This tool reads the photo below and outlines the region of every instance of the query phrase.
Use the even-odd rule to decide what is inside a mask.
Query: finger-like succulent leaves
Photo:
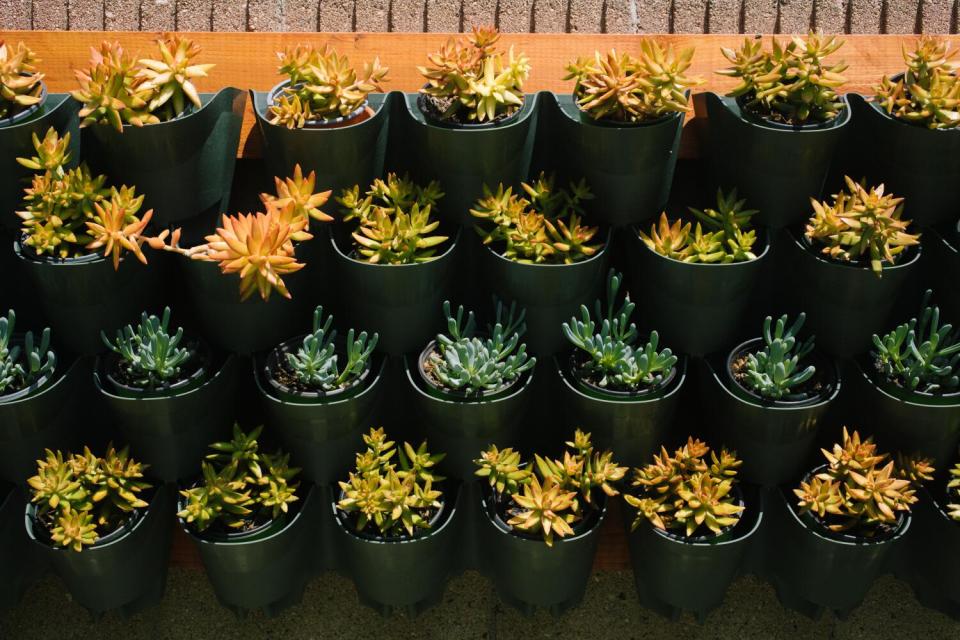
[[[573,93],[581,109],[597,120],[610,120],[618,122],[644,122],[670,114],[689,110],[685,92],[691,87],[701,83],[701,79],[686,76],[685,72],[690,66],[694,52],[693,46],[676,52],[672,46],[662,47],[653,39],[641,39],[639,57],[612,50],[603,57],[598,50],[592,59],[581,58],[567,66],[567,74],[563,80],[576,80]]]
[[[736,78],[740,81],[728,94],[742,99],[747,109],[769,119],[794,125],[830,121],[845,108],[835,90],[847,81],[841,74],[848,66],[842,63],[828,64],[823,60],[842,46],[843,39],[811,32],[806,39],[794,36],[786,45],[773,38],[770,50],[764,50],[760,39],[746,38],[738,51],[722,47],[722,53],[732,66],[716,73]]]
[[[41,380],[52,375],[56,368],[56,355],[50,348],[50,328],[44,328],[39,343],[35,342],[33,331],[26,332],[21,341],[15,339],[14,329],[16,316],[14,310],[10,309],[6,317],[0,317],[0,395],[9,394],[37,383]]]
[[[330,391],[342,388],[351,384],[365,371],[378,340],[377,332],[370,336],[365,331],[355,334],[354,328],[348,331],[345,346],[346,361],[341,370],[338,366],[339,359],[334,341],[336,336],[336,330],[332,328],[333,316],[329,314],[324,322],[323,307],[318,305],[314,311],[312,332],[304,337],[303,343],[296,353],[287,353],[285,365],[293,374],[300,384],[309,388]]]
[[[960,80],[956,75],[956,67],[952,61],[958,51],[950,49],[950,43],[941,38],[933,36],[919,36],[914,50],[909,51],[902,45],[903,56],[906,63],[906,71],[897,81],[885,76],[875,90],[875,101],[890,115],[906,122],[931,129],[948,129],[960,125]]]
[[[870,537],[895,524],[902,513],[908,512],[917,500],[915,493],[920,481],[932,476],[934,470],[929,461],[924,460],[899,470],[887,454],[879,454],[870,437],[862,441],[856,430],[851,434],[844,426],[842,442],[833,445],[832,450],[821,449],[828,463],[824,470],[801,483],[800,487],[794,490],[801,513],[813,513],[825,527],[834,532],[848,532],[859,537]]]
[[[451,39],[436,52],[428,56],[429,66],[417,67],[428,83],[420,91],[445,103],[446,107],[442,116],[446,119],[455,118],[463,122],[488,122],[517,111],[523,103],[522,87],[528,76],[530,67],[527,57],[523,53],[515,54],[511,46],[506,58],[495,47],[500,35],[495,28],[475,27],[472,32],[457,39]]]
[[[881,337],[874,333],[871,355],[879,372],[889,380],[908,390],[936,394],[949,393],[960,389],[960,331],[955,330],[952,324],[941,324],[939,307],[929,304],[933,291],[927,290],[923,298],[920,314]]]
[[[960,463],[957,463],[950,471],[950,478],[947,484],[947,489],[948,499],[954,501],[946,506],[949,517],[956,521],[960,522]]]
[[[635,468],[631,492],[625,494],[624,499],[638,511],[632,524],[634,530],[645,521],[662,530],[676,532],[688,538],[705,529],[717,536],[738,522],[745,507],[736,503],[732,492],[736,479],[737,468],[742,464],[734,453],[723,449],[718,457],[704,442],[691,438],[672,455],[664,448],[653,458],[653,462],[642,468]],[[709,461],[705,458],[710,453]]]
[[[9,118],[26,109],[40,103],[41,98],[43,74],[39,72],[35,65],[41,61],[25,43],[19,41],[15,47],[0,40],[0,120]]]
[[[760,351],[747,354],[740,373],[734,373],[738,380],[765,398],[776,400],[790,394],[794,388],[810,380],[816,371],[812,364],[801,368],[801,362],[814,349],[814,336],[809,336],[802,342],[798,342],[797,336],[805,320],[805,313],[800,313],[792,325],[788,325],[788,316],[785,314],[778,319],[774,326],[772,316],[765,317],[763,328],[764,347]]]
[[[179,346],[183,336],[183,330],[180,326],[172,336],[169,332],[170,308],[166,306],[161,318],[143,311],[139,325],[135,330],[131,324],[117,331],[115,342],[111,342],[102,330],[101,337],[106,347],[120,356],[120,367],[134,385],[145,388],[153,388],[176,380],[180,374],[182,366],[192,358],[195,353],[188,348]]]
[[[845,176],[846,190],[834,195],[832,203],[811,198],[814,213],[807,223],[805,233],[808,240],[822,245],[822,252],[834,259],[845,261],[868,260],[871,268],[877,276],[881,278],[883,263],[895,264],[897,257],[905,248],[919,243],[920,234],[913,234],[906,232],[911,221],[901,220],[904,199],[885,193],[883,184],[869,189]]]

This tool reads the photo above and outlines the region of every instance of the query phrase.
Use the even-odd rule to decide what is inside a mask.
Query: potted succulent
[[[475,316],[471,310],[464,319],[464,307],[459,306],[454,316],[448,300],[442,305],[448,329],[426,345],[415,360],[405,356],[406,374],[418,413],[430,438],[446,452],[448,470],[459,479],[471,478],[473,470],[472,463],[477,451],[492,443],[515,444],[520,440],[525,409],[531,399],[533,374],[536,358],[527,356],[526,344],[520,341],[526,330],[523,311],[517,312],[515,303],[508,308],[498,302],[493,322],[484,334],[477,331]]]
[[[362,196],[358,185],[344,191],[338,201],[342,206],[343,221],[353,223],[352,231],[335,229],[331,236],[341,298],[353,324],[380,333],[379,349],[391,355],[403,355],[421,346],[440,327],[434,311],[449,294],[455,271],[459,227],[453,227],[454,238],[449,237],[436,218],[437,202],[444,196],[435,180],[422,187],[405,176],[389,173],[385,179],[376,179]]]
[[[312,332],[281,342],[265,355],[254,358],[254,375],[266,424],[294,454],[294,459],[302,468],[305,479],[319,485],[329,485],[346,473],[350,455],[359,445],[363,426],[376,417],[384,391],[385,359],[373,353],[379,336],[349,329],[345,340],[338,340],[331,315],[324,316],[323,307],[319,306],[314,310]]]
[[[857,123],[855,130],[856,137],[849,148],[857,150],[850,162],[859,164],[864,175],[882,176],[892,189],[906,197],[909,216],[921,227],[955,220],[960,198],[941,186],[955,181],[960,173],[960,133],[957,129],[960,119],[956,104],[960,83],[956,75],[955,50],[951,50],[951,43],[939,36],[920,36],[912,50],[902,47],[906,69],[891,77],[883,76],[871,99],[851,93],[850,100]],[[889,149],[897,149],[897,154],[890,154]]]
[[[758,220],[768,227],[780,229],[800,222],[804,204],[810,196],[820,197],[831,162],[851,117],[846,98],[836,92],[847,81],[841,74],[846,68],[845,64],[825,60],[843,45],[843,39],[811,32],[806,39],[795,36],[785,44],[772,37],[770,49],[765,49],[760,38],[747,37],[739,50],[721,49],[732,66],[717,73],[738,79],[737,84],[726,97],[706,92],[694,102],[697,112],[708,115],[707,156],[718,185],[737,185],[749,202],[760,209]]]
[[[500,183],[495,193],[484,185],[484,194],[469,212],[477,220],[476,229],[487,249],[481,249],[480,267],[487,275],[487,284],[499,298],[514,300],[525,307],[531,331],[529,343],[532,353],[550,356],[564,348],[564,337],[561,331],[562,322],[577,312],[581,302],[595,297],[601,285],[608,255],[609,234],[601,234],[599,227],[584,224],[585,211],[583,203],[593,197],[585,182],[570,183],[569,188],[556,187],[554,176],[541,173],[533,183],[520,183],[524,194]]]
[[[868,188],[847,177],[845,190],[834,195],[831,202],[812,199],[813,213],[802,232],[799,228],[788,229],[784,250],[794,282],[793,289],[802,308],[808,310],[811,327],[825,351],[840,358],[855,355],[867,350],[872,334],[884,327],[899,291],[916,268],[920,254],[919,234],[910,233],[911,221],[902,219],[903,199],[884,192],[884,185]]]
[[[18,42],[15,47],[0,40],[0,88],[0,126],[7,127],[35,117],[40,110],[47,97],[47,90],[43,81],[44,75],[37,69],[37,64],[42,62],[24,42]]]
[[[588,433],[577,430],[562,459],[536,455],[532,464],[523,462],[519,453],[508,448],[498,449],[495,445],[487,448],[475,462],[478,467],[476,475],[488,479],[482,486],[481,505],[484,516],[482,539],[486,567],[501,598],[506,602],[527,611],[542,607],[558,613],[576,604],[582,599],[591,570],[598,540],[597,533],[606,515],[608,498],[618,494],[615,484],[624,477],[627,468],[616,465],[611,451],[600,452],[595,450]]]
[[[117,331],[115,340],[110,340],[105,333],[100,334],[108,353],[97,358],[94,373],[94,382],[119,432],[148,465],[148,475],[162,482],[175,482],[195,474],[196,462],[210,441],[226,436],[234,420],[234,401],[236,374],[236,357],[216,352],[202,340],[185,338],[183,328],[170,329],[170,308],[166,306],[161,317],[143,312],[136,328],[129,325]]]
[[[394,151],[388,166],[409,169],[417,180],[438,179],[449,194],[442,212],[449,222],[466,226],[470,224],[469,210],[474,194],[479,193],[482,185],[499,182],[514,183],[526,177],[529,167],[536,128],[536,96],[524,96],[522,89],[530,70],[528,59],[523,53],[503,52],[498,49],[499,33],[493,27],[473,28],[471,33],[450,40],[436,52],[428,56],[428,64],[418,68],[426,82],[419,92],[405,95],[408,126],[395,131],[403,138],[390,141]],[[401,149],[430,149],[430,153],[412,156]]]
[[[634,513],[628,540],[631,561],[641,602],[670,615],[683,610],[692,611],[702,618],[722,602],[728,586],[744,567],[747,549],[754,543],[763,517],[759,492],[740,484],[737,474],[742,461],[732,452],[722,448],[718,453],[701,441],[692,437],[672,455],[663,447],[650,464],[635,469],[630,491],[624,493],[624,498]]]
[[[74,601],[95,614],[117,609],[129,614],[159,602],[163,594],[172,531],[168,518],[171,501],[165,486],[153,487],[143,479],[143,465],[129,457],[127,449],[118,450],[109,445],[104,456],[97,456],[85,447],[82,454],[64,454],[47,450],[44,458],[37,461],[36,474],[27,481],[33,497],[26,507],[25,527],[29,537],[64,581]]]
[[[265,608],[271,615],[301,593],[310,574],[310,562],[305,562],[314,534],[308,509],[314,509],[313,488],[301,486],[297,478],[300,469],[289,467],[289,455],[278,452],[271,454],[261,451],[258,441],[262,426],[246,434],[235,425],[232,440],[210,444],[212,451],[201,463],[201,477],[182,485],[177,510],[180,525],[197,547],[218,599],[225,606],[239,612]]]
[[[23,530],[23,517],[25,505],[22,493],[17,489],[5,484],[0,484],[0,610],[15,607],[34,580],[40,576],[45,569],[38,549],[32,545]]]
[[[336,545],[342,552],[343,567],[354,581],[361,601],[385,612],[394,609],[416,612],[442,595],[448,577],[458,569],[461,501],[459,483],[444,480],[435,469],[445,454],[430,454],[425,441],[416,449],[407,442],[398,448],[380,427],[363,436],[365,450],[356,453],[356,467],[340,485],[333,505],[336,530]]]
[[[806,316],[802,313],[791,323],[786,313],[774,322],[770,315],[765,318],[761,335],[741,343],[725,354],[726,358],[713,356],[704,360],[705,377],[701,399],[715,413],[717,437],[741,454],[744,462],[741,475],[745,481],[766,486],[775,486],[793,480],[802,472],[810,454],[823,417],[841,391],[840,374],[837,362],[816,350],[813,334],[801,339],[800,333]]]
[[[264,143],[264,156],[271,175],[289,175],[298,164],[323,175],[326,185],[338,192],[355,184],[367,184],[381,172],[386,140],[389,100],[387,94],[379,93],[389,71],[376,58],[358,70],[352,67],[348,58],[327,45],[299,44],[277,53],[280,74],[287,77],[267,93],[251,91],[251,99]]]
[[[611,269],[608,279],[605,304],[599,299],[595,302],[593,316],[585,305],[581,305],[580,318],[574,317],[563,324],[563,333],[572,347],[570,352],[554,357],[554,363],[559,376],[564,409],[564,419],[570,424],[590,424],[598,446],[616,450],[621,461],[627,464],[638,464],[654,452],[672,421],[686,376],[686,358],[682,360],[668,348],[660,349],[658,331],[652,331],[644,342],[631,317],[636,306],[627,292],[621,299],[619,294],[622,276]]]
[[[823,451],[826,462],[806,473],[797,488],[772,491],[767,514],[770,520],[765,566],[782,602],[805,613],[816,614],[824,609],[836,611],[842,616],[860,603],[874,580],[885,568],[885,563],[895,543],[902,538],[910,527],[912,505],[917,502],[916,492],[920,481],[931,478],[933,470],[927,461],[903,459],[899,466],[885,453],[879,453],[871,438],[861,439],[858,432],[849,433],[844,426],[842,441]]]
[[[677,51],[671,46],[661,47],[654,39],[640,40],[638,56],[612,50],[603,56],[598,50],[592,58],[580,58],[567,65],[565,81],[574,80],[572,94],[555,95],[558,106],[556,118],[561,134],[549,136],[556,148],[550,155],[566,159],[568,174],[585,177],[597,192],[597,219],[613,227],[634,224],[650,217],[665,205],[670,192],[685,112],[689,110],[687,95],[690,88],[703,80],[685,75],[695,54],[693,46]]]
[[[651,225],[649,234],[638,228],[628,235],[630,250],[628,256],[639,298],[649,302],[641,310],[645,325],[658,327],[665,341],[684,353],[695,355],[709,354],[730,344],[738,335],[752,294],[770,252],[770,239],[766,230],[752,223],[757,210],[744,208],[746,201],[738,198],[736,189],[726,194],[718,188],[716,208],[708,207],[702,210],[688,208],[695,220],[671,219],[663,212],[658,222]]]
[[[881,441],[904,451],[918,452],[933,459],[937,466],[943,467],[955,456],[960,438],[960,332],[952,324],[941,321],[939,308],[930,303],[932,292],[928,290],[923,298],[919,314],[886,333],[873,336],[873,349],[855,359],[850,366],[851,395],[862,414],[874,427],[874,433]]]
[[[194,62],[201,49],[189,39],[178,34],[166,34],[157,40],[157,59],[137,57],[123,50],[119,43],[105,41],[91,51],[89,68],[74,71],[80,88],[70,93],[80,108],[84,156],[95,170],[102,171],[127,184],[137,184],[147,195],[146,205],[157,212],[157,224],[162,226],[188,219],[207,211],[220,212],[226,210],[234,169],[245,98],[239,89],[227,88],[215,94],[199,94],[193,81],[205,78],[214,65]]]
[[[61,344],[80,354],[94,353],[100,349],[99,332],[103,327],[112,331],[120,326],[124,318],[149,305],[162,291],[162,277],[157,265],[147,269],[142,245],[153,240],[146,234],[154,211],[140,212],[144,199],[132,186],[106,187],[107,176],[93,174],[85,162],[71,168],[70,132],[62,137],[51,127],[42,139],[33,135],[35,157],[17,159],[22,165],[35,171],[31,186],[25,190],[21,211],[15,213],[21,220],[21,233],[13,244],[18,264],[32,284]]]

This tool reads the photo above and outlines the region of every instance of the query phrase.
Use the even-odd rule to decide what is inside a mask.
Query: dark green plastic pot
[[[415,615],[441,599],[449,577],[460,571],[462,515],[463,505],[459,484],[447,483],[443,512],[431,529],[412,538],[386,540],[355,533],[337,514],[336,501],[327,506],[330,510],[327,517],[333,519],[335,530],[333,543],[342,555],[342,570],[353,579],[361,602],[386,614],[395,611],[403,611]]]
[[[595,219],[611,226],[627,226],[652,218],[662,210],[668,199],[675,169],[684,115],[679,113],[645,124],[634,125],[598,122],[583,113],[570,94],[546,94],[542,109],[554,108],[558,112],[553,119],[559,126],[552,134],[561,151],[558,157],[567,163],[567,174],[576,179],[585,178],[596,198],[590,203]]]
[[[809,616],[818,616],[824,610],[830,610],[843,617],[860,604],[876,578],[885,572],[887,560],[895,545],[900,544],[911,527],[911,516],[907,513],[893,537],[876,541],[849,542],[827,537],[807,525],[798,515],[792,506],[796,501],[789,489],[775,489],[769,492],[766,513],[769,529],[766,535],[766,577],[773,584],[782,603]]]
[[[928,229],[923,237],[925,246],[926,280],[933,288],[936,294],[936,300],[940,305],[944,318],[955,325],[960,322],[960,288],[956,285],[960,276],[960,220],[954,225],[948,225],[940,229]]]
[[[250,91],[251,99],[258,126],[263,139],[263,153],[269,175],[282,177],[292,175],[295,165],[300,164],[304,174],[315,170],[318,176],[317,190],[331,189],[335,198],[344,189],[359,185],[363,191],[383,170],[390,113],[392,100],[403,101],[402,94],[368,94],[369,107],[374,111],[372,116],[352,124],[346,123],[331,127],[293,129],[269,123],[270,92]]]
[[[633,467],[637,467],[647,464],[651,455],[658,452],[672,423],[686,379],[687,359],[681,355],[676,367],[677,372],[672,381],[662,389],[646,395],[625,397],[621,394],[604,396],[583,387],[572,377],[564,355],[553,359],[562,398],[564,426],[581,427],[592,434],[593,441],[598,450],[614,450],[618,463]]]
[[[154,209],[153,225],[161,227],[188,219],[208,210],[222,212],[226,210],[230,195],[246,98],[246,93],[234,88],[225,88],[215,94],[201,94],[202,107],[170,121],[140,127],[124,125],[122,134],[107,124],[92,125],[82,130],[83,157],[94,172],[106,174],[111,184],[136,186],[138,193],[145,195],[143,210]]]
[[[813,248],[808,248],[798,231],[786,230],[779,239],[787,263],[791,265],[791,287],[796,305],[807,312],[807,327],[810,333],[816,335],[818,347],[837,357],[850,357],[867,351],[872,343],[872,335],[881,332],[889,325],[888,319],[901,290],[917,270],[922,248],[918,245],[914,251],[905,252],[896,265],[883,265],[882,277],[877,277],[869,267],[845,263],[830,259]]]
[[[761,494],[755,487],[743,487],[745,509],[739,522],[727,532],[717,537],[700,536],[695,542],[668,534],[646,522],[628,534],[627,541],[638,594],[643,604],[675,619],[681,611],[688,611],[697,615],[702,621],[707,613],[720,605],[731,582],[738,576],[748,571],[746,558],[750,547],[759,544],[759,532],[763,520],[764,508]],[[625,518],[625,526],[629,530],[633,517],[633,510],[629,509],[629,517]]]
[[[163,595],[172,533],[171,518],[174,502],[169,488],[162,486],[157,489],[143,515],[130,529],[115,537],[110,535],[104,541],[78,552],[68,549],[54,547],[42,540],[43,536],[34,530],[35,505],[27,504],[25,522],[27,533],[57,574],[64,580],[73,600],[96,615],[118,609],[124,614],[131,614],[159,603]]]
[[[480,254],[481,273],[486,274],[486,284],[497,297],[505,301],[516,301],[517,305],[525,309],[527,330],[523,337],[530,352],[537,356],[549,356],[568,348],[569,344],[563,334],[561,325],[575,315],[579,316],[580,304],[592,305],[598,296],[607,268],[610,240],[608,233],[604,246],[593,256],[572,264],[525,264],[504,257],[489,246],[483,247]]]
[[[913,507],[913,520],[910,536],[910,543],[900,551],[905,560],[898,574],[909,582],[918,600],[926,606],[940,610],[956,619],[960,619],[960,522],[951,519],[947,514],[942,503],[924,489],[919,492],[919,500]]]
[[[744,262],[717,264],[685,263],[659,254],[646,246],[635,229],[627,230],[632,281],[637,292],[636,299],[645,301],[637,307],[644,325],[657,330],[662,343],[675,351],[699,356],[712,353],[728,345],[738,338],[749,301],[769,260],[770,248],[769,236],[766,230],[758,228],[757,259]]]
[[[93,388],[90,384],[91,364],[88,360],[65,361],[63,368],[58,368],[51,381],[27,396],[7,401],[0,398],[0,479],[23,486],[28,478],[36,473],[36,461],[42,458],[46,447],[55,450],[76,450],[82,444],[80,440],[90,435],[81,433],[82,417],[77,415],[80,402]]]
[[[726,446],[736,451],[743,462],[738,475],[744,481],[766,486],[774,486],[791,481],[800,476],[806,468],[810,454],[814,450],[816,437],[825,414],[841,392],[841,378],[839,368],[834,360],[828,360],[834,385],[819,398],[806,402],[763,402],[736,388],[736,383],[727,372],[726,357],[701,360],[702,379],[700,400],[704,406],[710,407],[719,440]]]
[[[828,123],[795,127],[772,123],[742,112],[735,98],[704,92],[695,95],[694,104],[699,116],[707,115],[706,155],[717,185],[725,189],[737,188],[739,194],[753,208],[758,209],[757,222],[774,229],[784,228],[802,222],[808,214],[810,197],[820,197],[835,153],[851,120],[850,108],[845,108],[838,117]]]
[[[853,407],[864,425],[869,425],[871,432],[884,450],[898,450],[911,453],[917,453],[933,458],[935,468],[942,468],[956,457],[958,444],[960,440],[960,392],[939,396],[909,392],[886,382],[882,382],[873,374],[871,365],[865,357],[846,362],[847,372],[845,376],[850,391],[848,403]]]
[[[372,426],[384,398],[386,359],[374,359],[371,365],[372,371],[363,389],[356,394],[346,395],[339,399],[294,402],[280,398],[273,394],[264,379],[264,359],[254,358],[254,374],[267,429],[279,437],[285,450],[290,452],[296,465],[302,468],[302,477],[318,485],[324,486],[345,478],[354,461],[353,454],[363,446],[362,435]]]
[[[449,298],[456,271],[457,248],[461,230],[454,226],[444,249],[433,259],[427,262],[402,265],[372,264],[349,257],[352,247],[348,234],[338,238],[336,231],[330,235],[335,262],[336,280],[339,286],[339,297],[347,312],[347,326],[379,334],[377,350],[392,355],[401,355],[416,350],[432,338],[442,326],[443,315],[439,312],[443,301]]]
[[[38,549],[31,544],[24,530],[23,517],[25,506],[25,500],[19,490],[4,486],[0,490],[0,610],[16,606],[28,588],[39,576],[45,567]]]
[[[529,372],[509,390],[490,398],[478,400],[463,398],[428,387],[421,378],[417,357],[404,357],[404,366],[408,385],[407,398],[411,396],[422,426],[423,436],[428,439],[432,451],[445,452],[444,466],[452,476],[466,481],[473,478],[476,467],[473,462],[485,448],[494,443],[499,447],[517,446],[524,438],[523,430],[526,408],[532,400],[534,372]]]
[[[904,219],[913,220],[916,227],[929,226],[955,219],[960,209],[960,192],[943,186],[956,183],[960,175],[960,129],[932,130],[900,121],[888,115],[874,103],[857,94],[847,94],[853,110],[855,142],[856,158],[868,178],[885,184],[888,192],[904,198]]]
[[[30,185],[30,181],[35,172],[22,166],[15,160],[19,157],[31,158],[36,154],[32,140],[34,134],[42,140],[47,130],[52,126],[62,136],[68,132],[72,134],[71,154],[74,161],[78,159],[79,153],[78,117],[79,104],[70,98],[69,94],[48,94],[45,100],[37,111],[29,117],[9,124],[4,120],[0,120],[0,229],[14,230],[19,228],[21,220],[12,213],[21,208],[25,188]]]
[[[53,339],[73,352],[84,355],[95,354],[104,349],[100,334],[101,329],[110,335],[144,310],[160,306],[163,296],[165,262],[161,258],[146,266],[130,255],[122,259],[119,269],[115,270],[111,259],[98,254],[64,260],[47,257],[36,259],[31,249],[16,241],[14,247],[22,273],[32,283],[44,314],[51,327]]]
[[[237,367],[237,358],[230,355],[215,360],[204,382],[198,387],[163,397],[148,397],[134,398],[119,396],[102,377],[100,357],[93,373],[96,387],[105,401],[121,440],[129,445],[135,458],[148,464],[146,475],[166,483],[196,476],[198,461],[204,457],[210,444],[227,438],[234,423]]]
[[[318,521],[323,506],[315,489],[301,485],[301,500],[295,513],[289,515],[284,526],[273,529],[265,536],[239,536],[229,541],[219,541],[195,532],[190,525],[179,519],[180,527],[189,535],[199,552],[205,569],[218,600],[222,605],[238,613],[263,609],[270,615],[275,615],[284,608],[299,601],[306,583],[314,571],[308,559],[316,542]]]

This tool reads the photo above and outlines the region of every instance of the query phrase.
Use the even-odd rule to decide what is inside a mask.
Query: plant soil
[[[834,263],[870,269],[871,268],[869,256],[862,256],[856,259],[848,260],[831,256],[823,252],[824,244],[818,241],[815,242],[807,236],[802,226],[797,233],[797,237],[800,238],[802,244],[817,256]],[[893,262],[882,260],[882,267],[895,266],[912,258],[918,249],[918,245],[905,246],[903,251],[895,255]]]
[[[499,519],[504,526],[509,529],[512,535],[532,540],[542,540],[542,532],[531,533],[518,529],[507,524],[510,519],[524,511],[513,501],[511,496],[498,493],[488,484],[483,484],[483,490],[492,504],[492,515]],[[600,511],[595,505],[600,505],[603,498],[595,491],[590,505],[583,503],[584,509],[584,517],[580,520],[570,524],[575,536],[579,535],[593,528],[599,518]],[[565,539],[557,537],[557,541]]]
[[[142,376],[136,373],[128,362],[118,356],[112,359],[109,376],[118,382],[132,388],[147,391],[160,391],[190,380],[198,371],[209,366],[211,358],[208,349],[203,348],[197,340],[185,344],[192,355],[180,369],[179,373],[176,377],[162,381],[160,385],[143,384]]]
[[[812,125],[818,126],[831,122],[840,116],[840,114],[829,120],[823,121],[809,119],[802,122],[796,121],[781,112],[771,109],[765,109],[756,105],[750,105],[750,103],[755,97],[753,93],[748,93],[737,98],[739,104],[742,110],[747,113],[756,118],[794,127],[802,127]],[[841,110],[848,107],[844,106]]]
[[[441,506],[437,508],[430,507],[419,511],[420,516],[431,526],[424,528],[415,528],[413,535],[408,535],[400,524],[400,533],[396,535],[382,535],[376,527],[372,520],[368,522],[367,528],[363,530],[358,530],[357,523],[360,515],[356,512],[344,512],[336,505],[336,514],[350,533],[361,538],[383,542],[396,542],[416,539],[429,534],[435,529],[446,507],[446,497],[442,483],[433,486],[434,490],[439,490],[442,494],[440,498]],[[343,498],[342,491],[339,498]]]
[[[599,391],[607,391],[620,394],[646,395],[667,386],[673,379],[676,371],[676,366],[661,377],[659,382],[652,384],[640,384],[633,388],[624,386],[620,387],[601,384],[604,376],[601,372],[590,366],[591,361],[588,355],[578,349],[571,358],[571,372],[575,378]]]
[[[34,520],[36,526],[34,530],[37,537],[51,546],[55,546],[52,539],[52,531],[57,525],[58,509],[52,509],[44,514],[36,516]],[[99,536],[95,545],[124,528],[136,522],[143,514],[141,510],[136,509],[119,521],[109,521],[104,524],[98,524],[97,527]]]
[[[494,119],[481,122],[466,119],[462,108],[457,108],[447,116],[448,110],[460,100],[455,96],[438,97],[421,93],[418,97],[417,103],[422,112],[429,117],[435,120],[453,124],[471,126],[494,124],[502,121],[514,115],[522,107],[517,107],[513,110],[505,111],[495,115]]]
[[[435,367],[432,361],[432,356],[436,355],[442,357],[436,344],[426,355],[420,359],[420,368],[425,378],[435,387],[453,395],[461,396],[480,400],[500,393],[511,387],[522,379],[522,377],[509,382],[496,389],[486,390],[473,394],[469,394],[461,389],[451,389],[439,380],[436,374]]]
[[[782,399],[796,398],[801,399],[809,399],[819,397],[827,391],[823,381],[825,374],[818,368],[811,378],[798,386],[792,387],[791,392]],[[746,370],[749,355],[758,353],[759,351],[745,353],[733,361],[731,374],[734,380],[745,389],[756,395],[761,395],[749,385]],[[804,367],[806,363],[802,361],[798,364],[798,368]],[[763,397],[767,400],[771,399]]]
[[[302,383],[293,371],[288,366],[284,361],[277,370],[271,370],[273,379],[280,384],[286,387],[291,391],[297,393],[329,393],[346,389],[352,386],[356,382],[356,378],[352,378],[341,384],[332,388],[315,386]]]
[[[899,376],[892,376],[888,375],[879,359],[871,353],[870,360],[871,367],[879,379],[884,381],[902,390],[907,393],[912,393],[937,397],[941,397],[960,393],[960,389],[946,390],[942,388],[933,391],[929,391],[924,388],[911,389],[907,387],[903,378]]]

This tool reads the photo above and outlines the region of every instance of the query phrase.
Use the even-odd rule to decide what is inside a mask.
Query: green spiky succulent
[[[365,330],[356,335],[354,328],[349,329],[345,343],[346,355],[342,368],[338,366],[339,356],[336,352],[335,338],[336,330],[332,329],[333,315],[328,315],[324,321],[322,305],[314,309],[312,332],[306,335],[301,346],[296,353],[286,353],[286,367],[305,388],[329,391],[340,389],[353,383],[368,368],[370,358],[378,342],[378,333],[369,336]]]
[[[117,331],[116,338],[112,343],[101,330],[101,339],[108,349],[119,355],[121,359],[121,369],[134,385],[143,388],[152,388],[177,380],[180,375],[182,367],[195,355],[191,349],[179,346],[183,337],[183,330],[180,326],[172,336],[169,331],[171,310],[166,306],[161,317],[143,312],[141,316],[141,320],[136,329],[129,325]]]
[[[56,368],[56,355],[50,348],[50,328],[44,328],[39,343],[35,342],[33,333],[29,331],[23,336],[22,347],[17,341],[14,333],[16,314],[11,308],[6,317],[0,317],[0,396],[12,393],[31,386],[52,375]]]
[[[797,337],[805,321],[805,314],[801,312],[791,326],[786,314],[782,315],[773,326],[772,316],[765,317],[763,328],[764,347],[759,351],[746,354],[742,363],[742,368],[734,371],[734,377],[741,383],[767,399],[778,400],[794,392],[794,390],[811,379],[817,371],[813,365],[802,366],[801,364],[814,348],[814,336],[809,336],[801,343]]]
[[[890,115],[905,122],[930,129],[950,129],[960,125],[960,81],[956,74],[956,66],[951,62],[957,52],[950,50],[950,43],[942,38],[934,36],[919,36],[914,51],[909,51],[902,45],[903,56],[907,67],[902,77],[895,81],[885,75],[875,90],[875,102]]]
[[[40,103],[43,89],[42,81],[45,76],[37,70],[36,64],[42,62],[25,43],[19,41],[15,47],[0,40],[0,120],[13,117],[19,113]]]

